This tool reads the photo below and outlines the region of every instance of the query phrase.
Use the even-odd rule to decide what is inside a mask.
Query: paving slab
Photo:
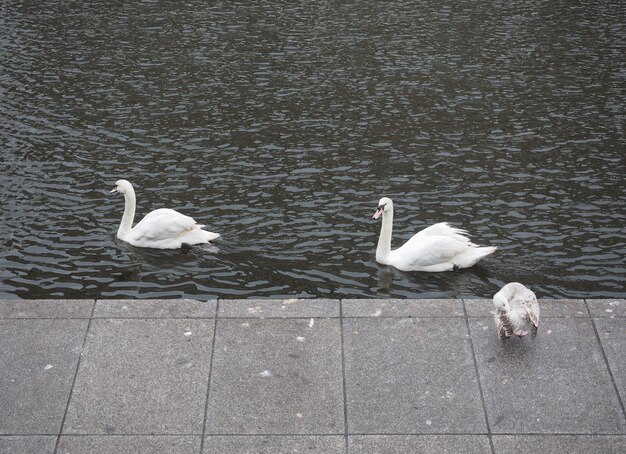
[[[594,320],[603,349],[607,358],[612,375],[623,403],[626,403],[626,320],[620,318],[610,319],[596,318]]]
[[[207,434],[335,434],[344,432],[340,321],[336,319],[313,319],[313,323],[308,319],[236,319],[218,319],[207,419]]]
[[[240,300],[220,299],[219,304],[219,317],[265,318],[272,317],[286,318],[301,317],[339,317],[339,299],[294,299],[246,299]]]
[[[342,299],[342,313],[344,317],[464,317],[464,312],[461,300],[455,299]]]
[[[622,454],[626,452],[626,436],[596,435],[497,435],[492,437],[496,454],[522,453],[529,454]]]
[[[514,338],[503,344],[499,341],[491,315],[492,300],[401,300],[371,299],[313,300],[167,300],[74,300],[0,301],[0,453],[52,453],[60,432],[57,453],[207,453],[272,453],[315,452],[348,454],[417,452],[489,453],[491,439],[496,452],[626,453],[626,417],[623,404],[626,393],[626,329],[624,299],[540,300],[542,315],[537,340]],[[492,437],[488,433],[484,412],[488,415]],[[467,334],[468,313],[471,337]]]
[[[23,434],[57,434],[60,430],[63,418],[88,324],[87,320],[67,320],[0,320],[0,434],[16,435]]]
[[[538,301],[541,313],[541,317],[588,317],[589,313],[583,299],[540,299]]]
[[[296,453],[347,454],[345,443],[343,436],[308,436],[206,436],[204,445],[203,454],[291,454]]]
[[[349,433],[370,434],[486,433],[486,425],[465,320],[461,318],[413,319],[352,319],[344,319],[345,359]]]
[[[488,436],[482,435],[369,435],[349,436],[349,442],[350,454],[396,454],[419,453],[479,454],[491,454]]]
[[[92,320],[63,430],[64,434],[201,434],[206,397],[213,331],[213,320],[175,319],[148,320],[134,319]]]
[[[70,318],[90,318],[94,304],[94,300],[59,300],[47,299],[45,300],[0,300],[0,319],[45,318],[57,318],[61,319]]]
[[[590,312],[593,317],[626,317],[626,300],[622,299],[588,299],[586,301]]]
[[[216,314],[216,310],[217,300],[202,301],[189,299],[170,299],[136,300],[97,300],[94,312],[94,318],[214,318]]]
[[[487,317],[491,316],[490,312],[494,310],[493,301],[490,299],[463,299],[463,303],[466,309],[468,317]]]
[[[149,435],[101,435],[67,436],[60,437],[57,454],[119,454],[123,453],[142,454],[200,454],[201,436]]]
[[[544,318],[540,323],[540,330],[536,340],[513,338],[503,344],[499,341],[492,318],[476,318],[469,321],[491,429],[492,433],[559,433],[564,434],[611,433],[622,434],[626,429],[626,423],[613,385],[592,325],[590,319],[568,318]]]
[[[55,447],[57,436],[0,436],[0,453],[5,454],[54,454]]]
[[[588,317],[589,315],[584,300],[580,299],[539,299],[541,317]],[[492,317],[491,311],[495,310],[491,299],[465,299],[464,302],[469,317]]]

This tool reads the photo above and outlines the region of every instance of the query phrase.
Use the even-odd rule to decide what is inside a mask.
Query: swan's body
[[[493,298],[495,308],[494,317],[500,339],[504,341],[514,334],[520,337],[527,336],[529,328],[533,339],[536,337],[538,328],[540,309],[535,295],[530,289],[519,283],[513,282],[504,286]]]
[[[178,249],[186,245],[202,244],[218,238],[219,234],[202,230],[203,225],[197,224],[194,219],[171,209],[163,208],[148,213],[133,229],[132,225],[134,218],[136,206],[136,199],[134,190],[130,182],[123,180],[117,180],[115,188],[110,192],[119,192],[125,195],[125,210],[117,234],[117,238],[137,247],[161,249]]]
[[[393,266],[403,271],[416,271],[439,272],[471,267],[484,257],[495,252],[496,247],[480,247],[472,243],[467,236],[466,231],[452,227],[446,223],[439,223],[426,228],[417,233],[398,249],[391,251],[391,240],[393,221],[393,204],[391,199],[385,197],[380,200],[374,219],[378,219],[382,215],[382,225],[376,253],[376,261],[381,264]]]

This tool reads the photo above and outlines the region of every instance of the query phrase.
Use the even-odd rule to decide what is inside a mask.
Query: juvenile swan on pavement
[[[125,210],[117,234],[117,238],[137,247],[161,249],[178,249],[182,247],[206,243],[219,237],[219,234],[202,230],[203,225],[197,224],[194,219],[171,209],[163,208],[155,210],[147,214],[134,228],[132,227],[136,206],[135,192],[131,183],[125,180],[117,180],[111,193],[119,192],[125,196]]]
[[[538,328],[540,309],[535,294],[529,289],[520,283],[513,282],[506,285],[498,292],[493,296],[493,302],[496,309],[493,313],[500,340],[504,341],[514,334],[520,337],[527,336],[529,328],[533,339],[536,337]]]

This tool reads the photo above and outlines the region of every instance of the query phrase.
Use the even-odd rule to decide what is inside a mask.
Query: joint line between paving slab
[[[340,298],[339,303],[340,327],[341,355],[342,375],[343,410],[344,412],[344,440],[346,448],[346,452],[349,452],[348,429],[348,419],[347,396],[347,386],[346,381],[345,360],[344,335],[344,321],[343,314],[342,301]]]
[[[206,432],[207,422],[207,418],[209,402],[212,374],[213,363],[215,354],[215,348],[217,329],[217,325],[219,310],[219,298],[216,303],[216,307],[212,340],[211,350],[211,354],[209,366],[208,381],[207,385],[206,398],[203,419],[203,423],[201,439],[200,444],[200,449],[199,453],[202,454],[204,449],[204,443]]]
[[[624,418],[626,418],[626,410],[624,404],[620,395],[618,387],[616,383],[606,354],[597,329],[594,318],[591,314],[589,306],[586,299],[584,299],[585,305],[587,309],[592,326],[605,364],[612,384],[622,411]]]
[[[491,451],[492,454],[495,454],[495,449],[493,444],[492,435],[490,427],[486,405],[478,368],[477,360],[474,347],[469,323],[469,319],[464,299],[461,299],[461,303],[463,307],[464,314],[469,343],[478,386],[481,403],[483,409],[484,417],[487,429],[487,434]]]
[[[87,341],[88,336],[95,311],[96,302],[94,299],[92,309],[84,336],[79,356],[75,370],[64,414],[62,419],[61,424],[54,448],[54,452],[57,453],[58,447],[64,427],[71,400],[73,394],[75,383],[77,379],[81,362]]]
[[[65,433],[60,435],[56,433],[21,433],[13,434],[8,433],[4,434],[0,434],[0,438],[5,437],[20,437],[24,438],[33,437],[100,437],[104,438],[111,437],[148,437],[202,437],[202,435],[197,433],[115,433],[111,434],[105,433]],[[495,437],[504,436],[531,436],[554,437],[568,437],[572,436],[601,438],[606,437],[622,437],[626,438],[626,434],[622,432],[596,433],[564,432],[499,432],[491,434]],[[348,434],[348,437],[361,436],[412,436],[417,437],[440,436],[464,437],[469,436],[490,436],[485,432],[402,432],[398,433],[386,432],[382,433],[376,432],[355,432]],[[216,437],[231,437],[233,438],[242,437],[341,437],[345,434],[337,433],[245,433],[241,434],[229,433],[213,433],[205,435],[205,438]]]
[[[98,316],[94,318],[97,320],[211,320],[216,317],[208,316],[159,316],[155,317],[143,316],[128,316],[124,317],[114,316]]]

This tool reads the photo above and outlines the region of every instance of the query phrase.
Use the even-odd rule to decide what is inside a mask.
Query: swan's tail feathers
[[[496,246],[488,246],[486,247],[479,247],[475,248],[475,250],[480,252],[480,255],[479,260],[487,256],[496,252],[497,248]]]
[[[218,233],[211,232],[205,231],[208,235],[208,241],[212,241],[219,238],[221,235]]]
[[[196,228],[189,231],[183,235],[178,238],[181,243],[186,243],[190,245],[201,244],[207,243],[220,237],[220,234]]]
[[[461,268],[467,268],[472,266],[485,257],[493,253],[497,250],[497,247],[486,246],[488,247],[473,247],[469,249],[465,252],[457,256],[454,260],[455,264]]]
[[[211,232],[204,230],[202,230],[207,225],[200,224],[196,224],[196,229],[200,230],[205,234],[206,240],[205,242],[212,241],[222,236],[218,233]]]

